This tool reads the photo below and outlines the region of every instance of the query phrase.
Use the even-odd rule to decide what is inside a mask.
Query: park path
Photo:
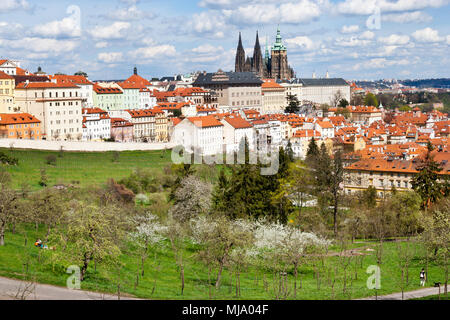
[[[24,281],[0,277],[0,300],[14,300],[18,299],[23,300],[118,300],[118,295],[113,295],[81,290],[71,290],[67,288],[43,284],[31,283]],[[121,296],[120,300],[135,300],[135,298]]]
[[[407,300],[416,298],[420,298],[433,295],[438,295],[439,293],[439,287],[433,287],[429,288],[425,288],[412,291],[404,292],[404,300]],[[356,300],[377,300],[375,299],[382,300],[402,300],[402,293],[400,292],[401,293],[396,293],[375,297],[376,296],[358,299]],[[444,286],[440,286],[440,292],[442,296],[444,293]],[[450,289],[448,285],[446,289]]]

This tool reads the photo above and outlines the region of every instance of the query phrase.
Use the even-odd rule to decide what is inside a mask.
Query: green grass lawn
[[[152,251],[146,263],[146,272],[136,288],[134,286],[139,258],[129,253],[121,257],[124,266],[121,272],[121,292],[143,298],[158,299],[209,299],[208,268],[195,260],[196,248],[191,244],[184,253],[186,286],[184,296],[180,296],[180,281],[177,267],[174,262],[173,255],[168,245]],[[15,278],[25,278],[24,262],[29,259],[28,274],[35,276],[38,282],[65,286],[68,275],[64,270],[69,266],[52,265],[52,251],[36,249],[33,244],[36,238],[44,238],[46,228],[42,227],[36,234],[34,228],[18,228],[17,234],[6,233],[6,246],[0,248],[0,275]],[[337,257],[326,257],[324,262],[327,269],[332,271],[336,268],[338,276],[333,290],[327,278],[333,279],[332,272],[322,271],[320,277],[320,289],[318,286],[313,265],[309,263],[301,266],[302,289],[298,288],[297,299],[350,299],[375,295],[374,290],[367,289],[366,282],[369,275],[365,273],[368,266],[375,264],[376,258],[372,252],[362,258],[352,258],[346,273],[347,289],[344,294],[343,285],[344,273],[342,265],[344,259]],[[238,299],[275,299],[273,273],[251,265],[241,276],[241,295]],[[390,242],[384,244],[384,262],[381,267],[381,288],[378,295],[400,292],[400,271],[396,254],[396,243]],[[88,269],[87,279],[82,283],[82,289],[113,293],[117,291],[117,271],[112,264],[99,264],[95,272],[93,263]],[[235,278],[230,270],[225,269],[222,286],[217,292],[211,287],[215,299],[235,299]],[[418,275],[423,265],[421,258],[424,249],[418,243],[416,252],[409,271],[410,283],[404,290],[408,291],[420,288]],[[443,270],[436,265],[429,263],[428,283],[443,282]],[[292,291],[293,283],[292,269],[288,269],[288,286],[291,292],[288,299],[293,299]],[[28,245],[24,246],[24,233],[28,235]],[[269,290],[265,291],[264,276]],[[214,271],[210,283],[214,284]],[[316,265],[321,265],[320,261],[316,260]],[[366,243],[370,247],[374,244]]]
[[[62,158],[58,157],[59,152],[45,151],[36,150],[0,149],[0,151],[4,152],[19,159],[19,166],[6,166],[6,169],[11,173],[14,187],[19,188],[22,183],[28,183],[33,190],[39,189],[40,173],[40,168],[45,168],[49,181],[49,185],[61,183],[71,184],[75,181],[79,182],[81,186],[103,185],[110,177],[118,180],[127,176],[136,168],[143,168],[159,170],[171,162],[171,151],[121,151],[117,162],[113,162],[113,152],[64,152]],[[57,156],[56,166],[46,164],[46,157],[52,154]]]
[[[439,298],[439,295],[433,295],[425,297],[419,298],[409,299],[412,300],[419,300],[426,301],[433,300],[431,301],[438,300],[449,300],[449,297],[444,295],[444,293],[443,292]]]

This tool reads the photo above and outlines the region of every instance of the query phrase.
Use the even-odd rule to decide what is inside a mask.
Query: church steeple
[[[256,34],[256,39],[253,56],[253,60],[252,71],[254,72],[261,77],[263,77],[264,73],[263,61],[260,43],[259,41],[259,37],[258,30]]]
[[[246,60],[245,51],[242,43],[241,32],[239,32],[239,38],[237,50],[236,55],[235,68],[235,72],[243,72],[244,70]]]

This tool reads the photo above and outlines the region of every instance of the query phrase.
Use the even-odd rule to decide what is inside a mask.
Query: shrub
[[[2,152],[0,152],[0,163],[10,165],[18,165],[18,159],[14,157],[8,155]]]
[[[46,158],[46,162],[48,165],[52,165],[55,166],[57,161],[57,157],[54,155],[48,155]]]

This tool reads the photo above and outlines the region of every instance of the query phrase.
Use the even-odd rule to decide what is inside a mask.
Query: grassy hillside
[[[30,185],[32,189],[39,189],[40,169],[45,167],[50,185],[61,183],[78,183],[82,186],[98,185],[105,183],[108,178],[113,178],[117,180],[127,176],[136,168],[146,168],[158,170],[162,170],[164,166],[171,163],[171,155],[170,150],[162,151],[130,151],[120,152],[117,162],[113,162],[113,152],[64,152],[60,158],[58,152],[33,150],[20,150],[0,149],[0,151],[4,152],[19,159],[19,165],[15,166],[5,167],[11,173],[13,181],[13,186],[17,188],[24,182]],[[55,155],[57,158],[55,166],[47,164],[45,159],[50,155]]]
[[[127,254],[122,255],[121,260],[124,266],[120,271],[120,282],[121,292],[143,298],[160,299],[209,299],[209,288],[216,299],[235,299],[235,274],[227,268],[224,273],[222,285],[219,291],[214,291],[215,271],[211,275],[211,286],[208,286],[208,267],[196,261],[196,245],[189,244],[184,254],[186,285],[184,296],[180,296],[180,278],[169,244],[150,252],[145,265],[145,277],[139,279],[139,284],[135,289],[135,281],[138,268],[139,257],[133,254],[133,250],[126,250]],[[346,259],[336,256],[328,256],[324,260],[325,271],[320,272],[320,289],[315,274],[315,268],[321,268],[322,263],[320,259],[308,259],[309,263],[301,265],[300,272],[302,280],[302,289],[299,281],[297,299],[350,299],[375,295],[374,290],[367,289],[366,282],[369,275],[365,273],[368,266],[377,264],[374,252],[364,250],[364,257]],[[46,230],[43,226],[37,233],[33,227],[20,226],[16,234],[6,233],[6,246],[0,248],[0,276],[22,278],[26,276],[26,264],[28,260],[28,276],[34,276],[38,282],[64,286],[69,275],[65,273],[67,266],[52,263],[52,251],[42,250],[34,247],[33,243],[37,237],[43,238]],[[255,266],[250,266],[241,275],[241,299],[275,299],[273,271]],[[381,268],[381,288],[378,292],[379,295],[401,291],[400,286],[401,273],[398,263],[396,243],[384,243],[384,262]],[[93,264],[89,267],[86,280],[82,284],[82,289],[113,293],[117,292],[118,272],[114,265],[98,264],[96,272]],[[415,256],[409,269],[410,283],[404,290],[420,289],[418,276],[423,264],[420,258],[423,252],[421,245],[417,244]],[[428,286],[443,279],[443,270],[431,262],[429,266]],[[292,291],[293,281],[292,269],[288,269],[288,284],[291,293],[288,298],[293,299]],[[358,243],[353,247],[373,247],[374,243]],[[331,286],[334,270],[338,272],[333,290]],[[345,294],[343,288],[344,275],[347,281]],[[346,271],[342,270],[346,260],[349,264]],[[29,239],[25,247],[25,233]]]

